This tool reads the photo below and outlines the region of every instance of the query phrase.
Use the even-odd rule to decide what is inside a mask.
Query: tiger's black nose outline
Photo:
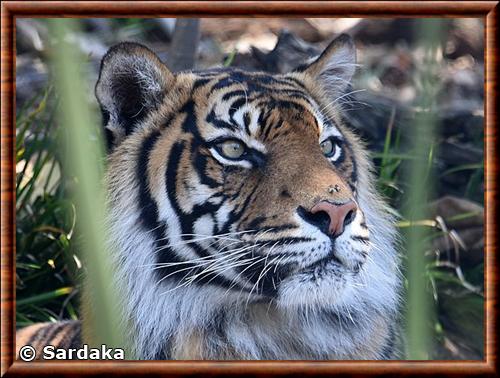
[[[302,207],[297,208],[298,214],[307,222],[317,227],[322,232],[331,237],[339,237],[344,231],[345,227],[353,221],[356,215],[357,207],[356,203],[351,200],[341,204],[332,203],[328,201],[320,201],[314,206],[309,211]]]

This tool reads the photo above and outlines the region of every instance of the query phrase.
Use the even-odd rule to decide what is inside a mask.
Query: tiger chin
[[[398,342],[398,314],[400,283],[395,229],[389,210],[376,192],[371,163],[362,142],[346,127],[340,101],[355,71],[355,47],[349,35],[340,35],[318,56],[285,75],[228,68],[172,73],[150,49],[135,43],[122,43],[110,49],[103,59],[95,93],[102,110],[109,150],[107,174],[109,250],[117,270],[113,282],[123,291],[121,316],[134,359],[237,359],[284,360],[391,359],[400,357]],[[80,327],[70,322],[50,332],[40,325],[30,337],[36,344],[50,343],[42,332],[55,338],[68,327]],[[81,333],[76,331],[65,343],[78,343]]]

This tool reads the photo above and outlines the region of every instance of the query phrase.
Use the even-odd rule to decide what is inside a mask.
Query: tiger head
[[[111,49],[103,59],[96,92],[102,111],[110,150],[107,181],[108,185],[112,243],[130,286],[161,301],[161,295],[187,297],[193,293],[211,293],[218,303],[274,303],[281,308],[314,307],[344,308],[354,304],[358,309],[368,302],[392,306],[394,296],[396,259],[393,246],[393,229],[384,204],[376,194],[367,156],[361,142],[345,125],[341,107],[344,94],[355,71],[355,47],[350,37],[343,35],[333,41],[322,54],[287,74],[251,72],[230,68],[173,73],[149,49],[134,43],[122,43]]]

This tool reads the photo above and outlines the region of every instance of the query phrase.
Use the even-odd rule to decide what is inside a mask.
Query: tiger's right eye
[[[221,154],[226,158],[234,160],[241,158],[244,155],[245,151],[245,146],[241,142],[234,140],[228,140],[218,144],[218,147]]]

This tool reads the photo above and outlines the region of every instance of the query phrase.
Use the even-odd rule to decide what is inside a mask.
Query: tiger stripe
[[[43,353],[43,348],[48,345],[63,349],[78,348],[82,346],[81,333],[81,325],[80,321],[61,321],[54,323],[50,322],[44,323],[39,323],[28,326],[20,330],[16,334],[16,358],[19,358],[19,351],[24,346],[30,345],[36,350],[36,359],[42,359]]]

